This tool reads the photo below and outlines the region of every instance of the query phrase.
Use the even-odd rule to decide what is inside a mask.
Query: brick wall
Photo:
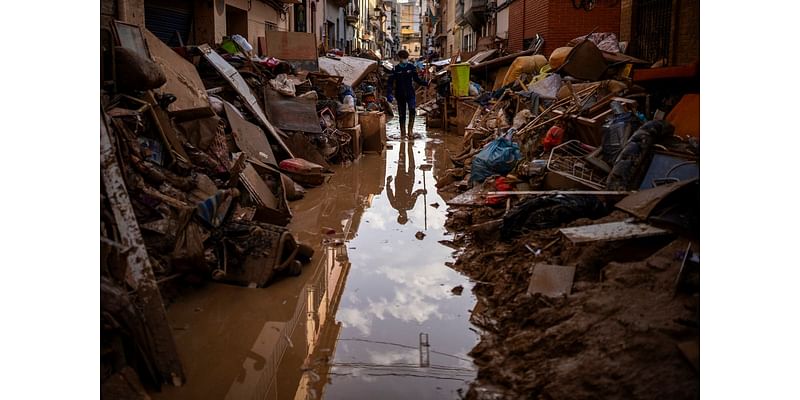
[[[543,35],[545,39],[545,45],[544,54],[549,55],[554,49],[564,46],[572,39],[589,33],[596,27],[596,32],[614,32],[619,38],[620,32],[621,2],[613,7],[609,7],[606,2],[598,2],[594,9],[588,12],[582,9],[575,9],[570,1],[558,0],[549,0],[549,15],[547,35]]]
[[[524,39],[529,39],[534,38],[537,33],[545,38],[545,46],[547,43],[548,34],[552,28],[551,23],[552,19],[552,15],[550,12],[550,0],[525,0]]]
[[[563,46],[573,38],[587,34],[597,27],[596,32],[611,32],[620,35],[621,3],[609,8],[606,2],[600,2],[592,11],[576,10],[573,6],[571,1],[559,0],[515,0],[510,4],[509,21],[509,41],[508,45],[510,51],[522,51],[524,39],[532,39],[538,33],[544,38],[545,42],[543,53],[548,56],[555,49]]]
[[[508,38],[508,47],[510,52],[517,52],[522,50],[523,40],[523,28],[524,6],[525,0],[513,0],[509,7]]]
[[[677,7],[673,12],[677,11],[676,21],[677,25],[673,46],[673,64],[678,65],[684,65],[699,60],[700,56],[700,17],[699,0],[678,0]]]

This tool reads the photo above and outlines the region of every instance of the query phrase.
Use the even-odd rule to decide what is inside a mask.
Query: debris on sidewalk
[[[478,282],[473,290],[479,302],[471,320],[482,330],[481,342],[471,351],[480,372],[465,398],[477,399],[490,392],[507,399],[534,395],[548,398],[695,397],[700,384],[693,366],[683,358],[693,359],[687,340],[699,337],[699,322],[684,325],[675,321],[699,321],[699,284],[675,284],[686,270],[699,277],[699,266],[687,268],[672,256],[690,243],[699,247],[699,85],[686,84],[686,76],[678,73],[647,74],[649,63],[623,54],[614,34],[596,33],[576,39],[549,54],[539,54],[535,47],[514,55],[493,54],[468,68],[493,72],[486,81],[478,81],[476,87],[495,88],[472,96],[455,95],[450,69],[436,73],[437,99],[423,105],[429,124],[438,124],[462,137],[462,149],[449,154],[453,172],[444,172],[437,185],[450,209],[446,227],[456,234],[452,246],[463,249],[453,267]],[[669,79],[683,79],[681,85],[668,86]]]
[[[319,57],[312,33],[267,31],[268,40],[258,42],[265,57],[254,56],[253,46],[237,34],[217,44],[182,45],[172,49],[145,28],[116,21],[109,28],[111,43],[100,47],[109,72],[101,83],[101,274],[103,302],[102,337],[103,394],[110,395],[122,387],[137,393],[139,384],[152,389],[164,384],[181,385],[185,378],[164,309],[184,287],[214,281],[247,287],[264,287],[283,276],[297,276],[314,255],[310,247],[298,242],[286,227],[293,218],[288,202],[305,196],[304,187],[323,186],[332,172],[329,163],[349,163],[359,158],[365,139],[371,149],[382,151],[386,132],[371,128],[365,137],[359,134],[358,114],[369,111],[379,123],[386,123],[379,88],[383,88],[383,71],[374,61],[355,57],[336,60]],[[121,352],[122,347],[139,350]]]

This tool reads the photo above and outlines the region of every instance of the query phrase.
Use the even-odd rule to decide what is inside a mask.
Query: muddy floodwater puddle
[[[336,174],[323,186],[309,190],[305,198],[291,204],[294,214],[290,228],[298,239],[315,247],[315,257],[299,277],[285,277],[264,289],[250,289],[216,284],[182,297],[168,311],[187,376],[186,386],[154,393],[154,398],[365,399],[457,399],[477,374],[468,353],[479,340],[468,319],[476,301],[471,293],[472,282],[444,264],[454,260],[454,250],[438,242],[452,238],[444,229],[447,206],[436,190],[436,178],[447,166],[446,146],[457,144],[458,137],[425,131],[424,118],[418,117],[416,129],[423,137],[409,142],[392,139],[398,132],[397,117],[386,125],[389,144],[383,154],[366,154],[349,166],[335,168]]]

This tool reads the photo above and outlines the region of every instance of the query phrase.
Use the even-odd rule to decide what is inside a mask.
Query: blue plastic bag
[[[518,145],[510,140],[516,130],[512,128],[503,135],[488,144],[473,158],[470,182],[482,182],[487,178],[493,175],[504,175],[510,173],[517,161],[521,159],[521,153]]]

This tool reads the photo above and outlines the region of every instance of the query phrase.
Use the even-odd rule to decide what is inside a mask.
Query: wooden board
[[[645,219],[649,217],[653,210],[665,199],[672,194],[689,185],[697,181],[697,179],[691,179],[693,180],[681,181],[663,185],[650,189],[643,190],[629,195],[617,203],[614,207],[627,212],[641,219]]]
[[[285,131],[300,131],[310,133],[322,133],[316,109],[317,97],[301,96],[285,96],[279,93],[269,85],[264,85],[263,89],[264,93],[266,115],[275,126]]]
[[[278,205],[278,201],[276,197],[264,181],[258,174],[256,170],[248,163],[240,175],[242,182],[255,201],[261,206],[273,209],[276,209]]]
[[[227,118],[231,126],[233,138],[240,150],[244,152],[248,155],[248,159],[268,165],[271,165],[277,168],[277,162],[264,132],[257,126],[245,120],[236,108],[228,102],[224,102],[224,107]]]
[[[575,270],[575,266],[568,266],[541,264],[536,264],[530,279],[527,292],[529,295],[540,294],[549,297],[560,297],[571,293]]]
[[[145,99],[151,106],[152,115],[155,119],[161,134],[163,138],[168,144],[173,156],[186,162],[190,162],[190,159],[177,135],[170,119],[166,112],[161,108],[159,107],[152,91],[147,91],[145,95]]]
[[[310,71],[319,71],[319,65],[317,55],[317,45],[314,33],[298,32],[270,31],[266,31],[265,40],[265,55],[269,57],[274,57],[288,62],[294,66],[299,70]]]
[[[144,36],[150,50],[153,59],[164,71],[167,81],[159,90],[163,93],[170,93],[176,96],[176,101],[169,105],[167,109],[178,120],[214,116],[213,112],[203,83],[194,65],[182,57],[165,44],[149,31],[144,29]]]
[[[617,222],[599,224],[567,228],[563,228],[558,230],[573,243],[583,243],[609,241],[639,238],[666,235],[670,232],[644,223],[634,223],[625,221]]]
[[[386,142],[386,119],[385,114],[378,112],[364,112],[359,114],[359,123],[361,127],[361,134],[363,138],[363,151],[375,151],[379,152],[383,150]]]
[[[343,84],[353,87],[357,86],[367,75],[377,69],[378,63],[374,61],[358,57],[345,56],[334,59],[327,57],[319,57],[319,65],[320,71],[330,75],[343,77]]]

